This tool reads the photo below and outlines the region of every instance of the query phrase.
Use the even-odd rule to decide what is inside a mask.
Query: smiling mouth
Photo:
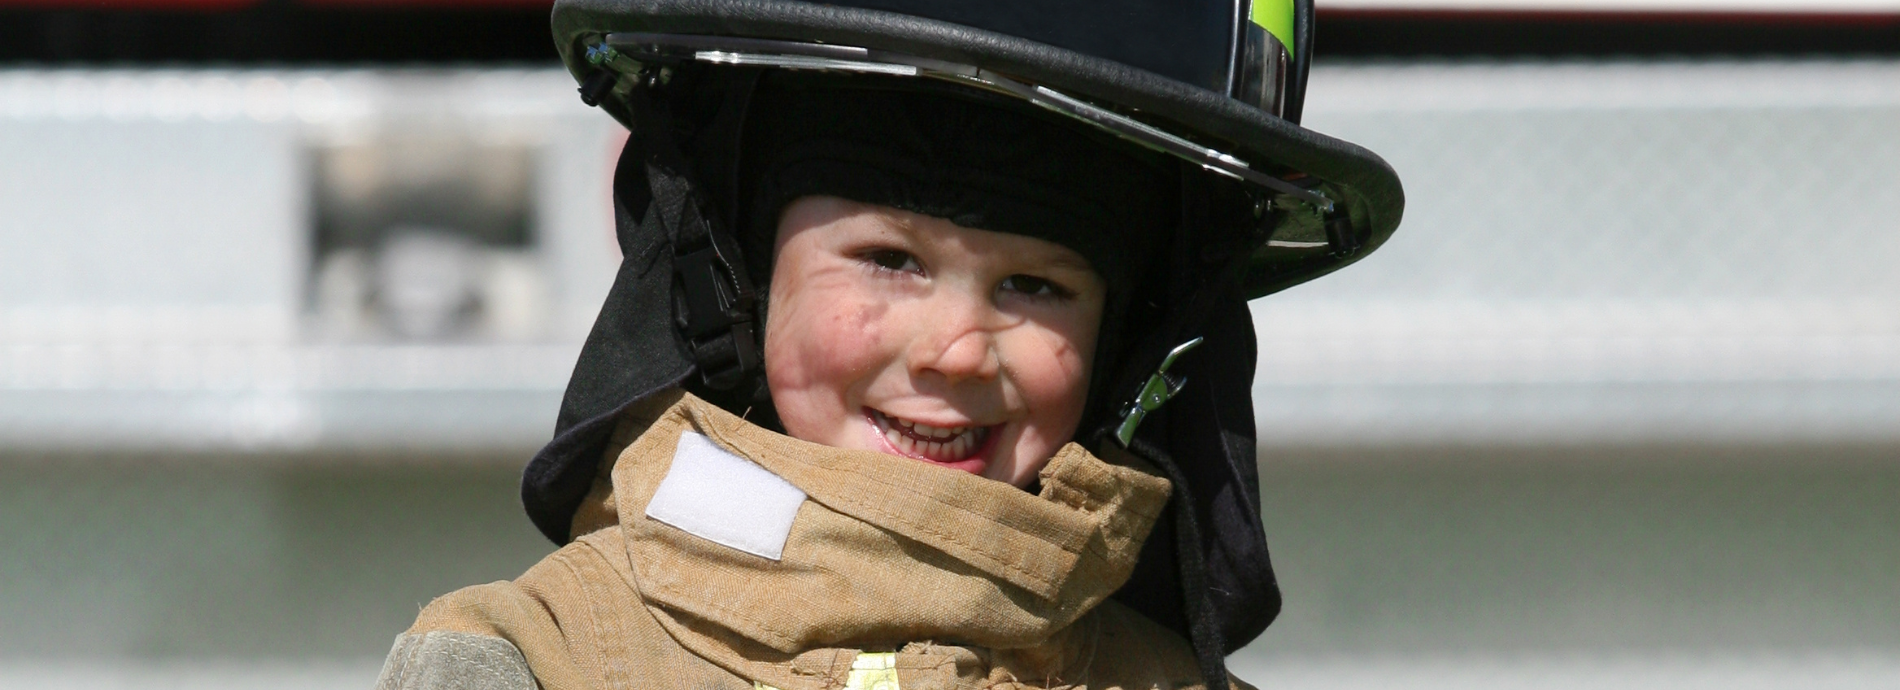
[[[998,425],[980,426],[936,427],[897,418],[867,407],[867,414],[890,447],[899,454],[938,463],[952,463],[969,460],[986,450],[987,442]]]

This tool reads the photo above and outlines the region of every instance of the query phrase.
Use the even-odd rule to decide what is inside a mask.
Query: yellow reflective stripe
[[[897,674],[895,668],[895,653],[860,653],[854,661],[846,685],[847,690],[899,690]]]
[[[899,690],[898,679],[895,667],[895,653],[885,652],[883,653],[859,653],[854,660],[845,685],[844,690]],[[755,690],[778,690],[771,686],[755,682]]]
[[[1286,48],[1290,54],[1295,52],[1294,31],[1293,32],[1295,10],[1293,0],[1251,0],[1250,20],[1260,26],[1276,37]]]

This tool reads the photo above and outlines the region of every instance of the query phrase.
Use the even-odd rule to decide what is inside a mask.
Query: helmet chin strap
[[[1201,527],[1194,508],[1195,503],[1186,474],[1167,452],[1144,439],[1137,438],[1125,447],[1128,451],[1149,461],[1166,474],[1173,487],[1170,503],[1174,519],[1176,555],[1184,614],[1188,624],[1188,637],[1208,689],[1227,690],[1230,686],[1224,662],[1226,642],[1208,596],[1206,556],[1202,547]]]
[[[1195,498],[1187,475],[1165,449],[1136,434],[1142,421],[1189,384],[1187,379],[1168,375],[1167,370],[1181,357],[1202,343],[1204,338],[1196,336],[1169,351],[1122,411],[1119,423],[1111,422],[1097,430],[1096,441],[1099,446],[1113,443],[1153,464],[1169,479],[1173,488],[1169,503],[1173,518],[1175,557],[1183,613],[1188,625],[1188,637],[1208,688],[1224,690],[1229,687],[1224,661],[1226,643],[1208,595],[1207,567]],[[1198,290],[1194,302],[1200,302],[1223,283],[1231,285],[1233,281],[1222,280]],[[1199,331],[1199,319],[1185,325]]]
[[[1266,243],[1277,224],[1275,214],[1264,204],[1258,204],[1252,241],[1219,262],[1211,277],[1191,291],[1183,308],[1173,313],[1156,335],[1143,343],[1130,360],[1133,375],[1123,374],[1121,385],[1126,402],[1118,411],[1119,418],[1107,420],[1094,434],[1097,445],[1113,443],[1158,467],[1174,486],[1170,502],[1174,526],[1176,568],[1188,636],[1207,688],[1224,690],[1230,686],[1224,660],[1227,643],[1210,595],[1207,556],[1188,475],[1163,446],[1138,434],[1142,422],[1190,384],[1186,378],[1170,374],[1168,369],[1204,342],[1203,334],[1218,302],[1241,286],[1252,246]],[[1139,376],[1147,364],[1156,362],[1151,374]]]
[[[1113,443],[1153,464],[1169,479],[1173,488],[1169,503],[1173,518],[1176,571],[1179,580],[1182,611],[1187,622],[1189,639],[1208,689],[1226,690],[1229,686],[1224,660],[1226,643],[1208,593],[1207,565],[1196,501],[1187,475],[1163,447],[1137,435],[1141,422],[1187,386],[1188,380],[1166,373],[1173,363],[1203,342],[1203,337],[1196,336],[1168,351],[1152,374],[1145,381],[1123,409],[1119,423],[1111,422],[1097,432],[1097,444]],[[1197,290],[1193,303],[1212,302],[1212,293],[1236,287],[1235,280],[1218,280]],[[1190,315],[1176,332],[1199,331],[1203,321],[1191,315],[1205,310],[1189,309]]]
[[[674,322],[706,388],[751,394],[744,384],[757,383],[763,373],[761,296],[749,276],[740,245],[723,216],[709,206],[702,188],[694,179],[692,166],[677,144],[669,113],[651,97],[656,79],[642,78],[627,96],[626,102],[639,126],[634,133],[644,162],[651,196],[642,224],[656,223],[671,241],[674,276]]]
[[[1127,401],[1116,409],[1115,418],[1107,422],[1102,434],[1127,450],[1131,447],[1139,427],[1148,414],[1158,410],[1188,384],[1187,379],[1168,373],[1174,364],[1203,343],[1202,332],[1220,299],[1241,288],[1249,262],[1251,247],[1265,244],[1273,234],[1279,212],[1263,201],[1257,201],[1252,238],[1226,257],[1215,259],[1211,277],[1188,293],[1186,304],[1165,321],[1155,335],[1143,340],[1128,360],[1128,366],[1115,382],[1122,392],[1117,399]],[[1194,241],[1177,236],[1176,243]],[[1144,367],[1151,362],[1155,363],[1151,370]]]

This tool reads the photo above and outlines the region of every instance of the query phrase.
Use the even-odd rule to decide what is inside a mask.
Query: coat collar
[[[645,604],[679,641],[711,659],[789,662],[795,656],[827,648],[894,648],[909,642],[936,641],[994,649],[1024,649],[1045,646],[1127,580],[1145,537],[1168,500],[1168,481],[1133,467],[1107,463],[1074,444],[1063,447],[1041,473],[1041,492],[1033,495],[1001,482],[880,453],[838,449],[800,441],[760,428],[686,393],[673,393],[670,406],[618,455],[611,472],[612,500],[632,577]],[[698,433],[720,448],[777,476],[804,493],[778,561],[741,551],[646,516],[648,505],[673,466],[683,433]]]

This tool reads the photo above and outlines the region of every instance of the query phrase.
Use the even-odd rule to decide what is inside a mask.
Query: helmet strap
[[[1125,401],[1104,424],[1106,437],[1129,449],[1143,417],[1160,407],[1189,383],[1186,379],[1170,374],[1168,370],[1180,357],[1194,355],[1190,352],[1202,342],[1202,334],[1217,305],[1242,287],[1252,254],[1245,248],[1266,243],[1277,224],[1277,218],[1263,210],[1256,220],[1248,244],[1224,256],[1212,256],[1200,251],[1184,251],[1179,246],[1174,253],[1192,261],[1205,257],[1211,258],[1211,271],[1201,272],[1197,265],[1193,274],[1209,276],[1188,291],[1184,306],[1173,311],[1152,335],[1142,340],[1130,354],[1123,372],[1116,379],[1117,400]],[[1193,244],[1193,239],[1178,235],[1174,242]],[[1185,266],[1173,266],[1173,270],[1188,273]]]
[[[1208,595],[1206,556],[1202,547],[1201,530],[1187,476],[1167,452],[1144,439],[1136,438],[1128,446],[1129,451],[1149,461],[1165,473],[1173,486],[1171,509],[1174,518],[1176,555],[1183,608],[1188,625],[1189,639],[1208,690],[1227,690],[1230,686],[1224,662],[1226,642],[1217,618],[1213,614],[1211,601]]]
[[[637,126],[632,134],[644,165],[651,196],[642,224],[656,224],[670,241],[675,279],[674,298],[674,323],[706,387],[721,391],[740,389],[748,381],[755,382],[763,369],[759,294],[749,276],[739,243],[721,214],[709,207],[703,188],[694,177],[692,166],[677,144],[670,114],[650,93],[657,80],[643,77],[625,99]]]
[[[1148,376],[1123,410],[1119,420],[1110,420],[1096,432],[1097,444],[1115,443],[1161,470],[1174,487],[1169,501],[1175,529],[1175,562],[1188,638],[1206,682],[1206,688],[1224,690],[1230,687],[1224,662],[1226,641],[1209,595],[1206,558],[1195,501],[1187,475],[1163,447],[1136,433],[1143,416],[1159,407],[1188,384],[1186,379],[1167,375],[1168,366],[1203,340],[1197,336],[1168,351],[1152,375]],[[1188,334],[1202,329],[1220,292],[1238,288],[1238,273],[1231,265],[1223,276],[1197,289],[1189,305],[1162,333]],[[1154,361],[1150,358],[1137,358],[1132,361]]]
[[[1169,505],[1174,524],[1175,565],[1187,635],[1209,690],[1230,688],[1225,662],[1227,640],[1209,590],[1207,554],[1197,510],[1198,505],[1186,473],[1162,444],[1152,441],[1166,429],[1137,429],[1143,417],[1154,411],[1190,383],[1186,379],[1167,373],[1177,358],[1194,356],[1191,350],[1199,344],[1217,307],[1241,288],[1252,255],[1251,248],[1269,240],[1278,220],[1264,205],[1256,204],[1258,210],[1245,243],[1228,251],[1201,252],[1192,233],[1177,234],[1174,254],[1183,261],[1211,263],[1211,271],[1186,271],[1185,263],[1171,268],[1184,274],[1208,276],[1186,291],[1183,307],[1171,311],[1166,321],[1133,352],[1117,386],[1126,405],[1096,431],[1095,442],[1103,446],[1112,442],[1155,465],[1174,485]],[[1191,214],[1183,220],[1190,224],[1206,221]]]

